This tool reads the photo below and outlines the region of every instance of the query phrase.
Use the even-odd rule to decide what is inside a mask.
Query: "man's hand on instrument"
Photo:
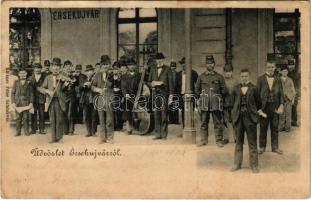
[[[131,99],[130,94],[127,94],[125,95],[126,99],[130,99],[130,97]]]
[[[64,84],[64,86],[67,86],[71,83],[69,81],[65,81]]]
[[[284,107],[282,103],[277,110],[275,112],[278,114],[282,114],[284,111]]]
[[[168,104],[171,104],[173,101],[173,95],[169,95],[168,102]]]
[[[267,118],[267,114],[262,111],[262,109],[261,109],[257,111],[260,117],[261,115],[263,118]]]
[[[51,97],[53,96],[53,91],[46,89],[45,92],[47,94]]]

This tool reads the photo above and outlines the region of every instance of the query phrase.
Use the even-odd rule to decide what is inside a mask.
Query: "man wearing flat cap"
[[[42,71],[42,67],[40,63],[35,63],[34,66],[34,70],[32,75],[28,79],[32,85],[34,97],[33,105],[34,109],[34,113],[31,116],[31,122],[32,134],[35,134],[38,128],[39,128],[39,132],[41,134],[45,134],[44,114],[44,105],[46,101],[46,95],[41,93],[36,88],[41,87],[44,81],[45,77],[41,71]],[[39,117],[39,122],[38,120],[38,115]],[[39,127],[38,126],[38,121],[39,123]]]
[[[112,74],[108,73],[111,64],[110,59],[108,55],[102,55],[101,58],[101,67],[100,72],[95,75],[94,80],[91,86],[92,91],[98,94],[94,98],[93,102],[95,103],[95,106],[98,111],[100,127],[100,136],[101,140],[100,143],[110,143],[110,144],[114,143],[114,119],[113,112],[111,104],[111,98],[113,94],[113,78]]]
[[[52,73],[50,70],[50,61],[48,60],[44,60],[43,69],[42,68],[42,73],[44,76],[45,77],[46,77]]]
[[[172,100],[172,96],[174,92],[174,86],[172,80],[172,74],[170,69],[168,66],[164,65],[164,61],[165,57],[164,57],[163,53],[157,53],[154,58],[157,64],[155,68],[151,69],[148,80],[148,83],[152,89],[152,108],[154,112],[155,127],[154,131],[155,135],[154,139],[166,139],[168,132],[167,127],[168,129],[168,120],[167,116],[168,112],[168,103]]]
[[[214,70],[215,63],[213,55],[207,55],[206,58],[206,71],[199,76],[195,86],[195,92],[197,96],[200,96],[200,104],[198,109],[202,110],[201,111],[201,124],[200,131],[201,139],[197,146],[202,146],[208,144],[208,127],[210,116],[212,114],[213,119],[216,142],[217,146],[223,147],[223,102],[226,97],[228,93],[228,90],[225,83],[224,77],[220,74],[215,71]]]
[[[267,54],[266,73],[261,76],[257,79],[257,86],[260,97],[261,103],[260,109],[258,111],[260,118],[260,125],[259,148],[259,154],[264,153],[266,149],[267,139],[267,134],[269,125],[270,125],[271,139],[272,152],[279,154],[284,153],[279,149],[278,136],[278,132],[279,116],[283,111],[284,97],[282,85],[280,78],[274,74],[275,70],[275,54]]]
[[[64,128],[64,116],[67,109],[66,106],[65,96],[64,92],[69,84],[68,82],[61,80],[59,75],[61,71],[61,58],[55,57],[52,61],[51,72],[53,73],[46,77],[41,87],[38,87],[38,91],[48,96],[47,102],[48,100],[47,107],[44,109],[48,110],[50,119],[51,127],[51,139],[50,143],[55,143],[60,142],[63,136]]]
[[[177,74],[175,86],[176,89],[175,90],[176,93],[179,97],[179,108],[180,108],[182,112],[181,115],[182,119],[179,120],[182,122],[182,126],[184,127],[184,102],[186,90],[186,58],[184,57],[179,61],[182,70],[179,72]],[[195,90],[195,84],[198,78],[198,73],[194,70],[192,68],[191,73],[191,91],[194,92]],[[195,103],[193,98],[192,97],[193,103],[193,108],[194,110]],[[181,134],[177,135],[180,137],[183,135]]]

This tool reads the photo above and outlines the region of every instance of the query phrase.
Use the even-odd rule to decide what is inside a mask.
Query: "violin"
[[[69,82],[70,85],[72,85],[76,82],[76,78],[71,78],[67,75],[63,74],[65,73],[61,73],[57,76],[57,80],[59,80],[63,82]]]

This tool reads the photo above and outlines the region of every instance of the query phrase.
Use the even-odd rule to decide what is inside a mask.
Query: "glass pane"
[[[126,45],[120,44],[119,46],[119,50],[118,54],[119,58],[122,56],[126,56],[128,58],[134,58],[135,61],[136,59],[136,46],[134,45]]]
[[[139,43],[142,44],[156,44],[158,43],[157,30],[157,23],[140,23],[139,26]]]
[[[135,8],[120,8],[119,11],[119,18],[134,18],[135,16]]]
[[[139,59],[140,63],[139,61],[140,66],[145,66],[143,65],[147,64],[147,61],[149,57],[157,52],[157,45],[145,44],[144,44],[140,45]]]
[[[118,34],[119,44],[136,44],[136,25],[134,24],[119,24],[119,32]]]
[[[21,48],[22,38],[21,28],[19,27],[10,27],[10,31],[9,36],[10,39],[9,46],[10,49],[16,49]]]
[[[153,8],[142,8],[140,9],[139,10],[139,16],[142,17],[154,17],[158,16],[156,14],[156,10]]]

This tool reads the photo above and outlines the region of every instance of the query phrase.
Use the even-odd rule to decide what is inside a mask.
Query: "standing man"
[[[51,74],[53,73],[50,71],[50,61],[48,60],[44,60],[44,66],[42,70],[42,75],[43,73],[44,77],[46,77]]]
[[[34,100],[33,105],[34,109],[34,113],[31,116],[31,122],[32,134],[35,134],[37,130],[38,126],[38,116],[39,118],[39,133],[41,134],[45,134],[44,114],[44,108],[46,100],[46,95],[41,93],[37,90],[37,88],[42,86],[43,83],[45,78],[41,71],[42,71],[42,67],[41,64],[37,63],[35,64],[34,65],[34,70],[33,74],[29,79],[30,82],[33,88]]]
[[[291,123],[292,105],[294,104],[296,93],[293,81],[292,80],[289,76],[288,78],[288,70],[287,65],[283,65],[281,69],[281,80],[284,96],[284,112],[280,115],[279,122],[279,130],[280,132],[283,131],[289,132],[291,128]]]
[[[95,106],[98,111],[99,118],[100,128],[101,143],[108,143],[113,144],[114,134],[114,120],[113,111],[111,105],[111,97],[113,94],[113,77],[108,72],[111,63],[108,55],[102,55],[101,58],[101,71],[95,75],[91,88],[93,92],[97,93],[94,100]]]
[[[83,107],[79,102],[81,98],[82,94],[82,90],[84,87],[83,83],[87,81],[87,77],[86,75],[82,73],[82,65],[78,64],[77,66],[76,64],[75,70],[73,76],[74,77],[76,81],[74,85],[75,90],[74,107],[75,107],[73,115],[74,120],[72,121],[75,123],[82,123],[83,121]]]
[[[76,94],[75,93],[75,86],[76,81],[75,82],[75,83],[71,82],[70,83],[67,87],[67,89],[68,90],[64,91],[65,95],[65,101],[67,105],[66,108],[68,109],[65,111],[64,124],[64,134],[66,135],[70,135],[70,136],[74,135],[74,122],[73,118],[74,110],[76,109],[75,104],[75,103],[77,100],[75,98]],[[64,66],[62,74],[67,77],[72,79],[72,80],[77,80],[74,78],[73,73],[73,66],[71,61],[67,60],[64,62]]]
[[[152,108],[154,112],[155,128],[155,140],[160,139],[166,139],[168,131],[167,129],[168,125],[168,120],[167,116],[168,112],[168,105],[172,100],[172,95],[174,91],[174,86],[172,82],[172,76],[171,71],[169,67],[164,65],[164,61],[165,57],[164,57],[163,53],[158,53],[155,55],[156,67],[151,69],[149,75],[148,82],[152,89]]]
[[[126,120],[127,126],[127,132],[128,134],[132,134],[134,122],[133,104],[135,100],[137,93],[141,77],[136,66],[136,64],[134,60],[130,60],[127,64],[128,68],[128,73],[123,75],[122,78],[121,86],[123,95],[126,100],[125,102],[124,119]]]
[[[224,146],[223,141],[223,99],[225,99],[228,93],[228,91],[225,82],[224,77],[215,71],[214,70],[215,63],[214,58],[211,54],[206,57],[206,71],[200,75],[196,83],[195,88],[195,92],[197,96],[200,96],[200,103],[199,108],[201,111],[201,126],[200,130],[201,138],[200,143],[199,141],[198,146],[202,146],[208,144],[208,127],[210,116],[212,114],[213,119],[216,142],[217,146],[222,147]]]
[[[26,80],[27,74],[26,70],[25,69],[21,69],[18,73],[19,79],[15,81],[12,88],[11,95],[12,108],[16,110],[16,135],[14,136],[20,136],[21,134],[21,129],[23,123],[24,132],[26,136],[29,136],[29,110],[33,108],[33,90],[32,86],[30,82]],[[25,107],[29,106],[29,108]]]
[[[85,73],[88,75],[83,79],[79,80],[79,86],[80,84],[79,90],[81,95],[79,104],[83,109],[83,121],[85,124],[87,130],[87,134],[86,137],[95,136],[96,136],[97,126],[96,116],[97,110],[94,109],[93,98],[93,93],[91,89],[92,80],[94,76],[94,69],[92,65],[87,65],[86,68]]]
[[[257,139],[257,125],[259,117],[258,115],[258,111],[260,107],[260,98],[256,86],[249,81],[249,75],[250,73],[248,69],[242,69],[240,73],[241,83],[234,86],[231,94],[231,98],[233,107],[232,112],[232,123],[236,133],[236,141],[234,159],[234,165],[231,171],[236,171],[240,169],[242,164],[243,156],[244,131],[246,133],[248,142],[249,150],[250,167],[254,173],[258,173],[258,162]]]
[[[179,98],[179,108],[181,109],[182,113],[181,115],[182,119],[181,118],[182,123],[182,127],[184,127],[184,104],[186,88],[186,60],[184,56],[179,62],[181,66],[182,70],[183,71],[178,72],[176,78],[175,91]],[[197,72],[193,70],[191,72],[191,90],[194,94],[195,90],[195,83],[197,82],[198,76]],[[193,103],[193,110],[195,106],[195,104],[194,97],[193,99],[192,97]],[[180,133],[178,136],[178,137],[182,137],[182,133],[180,131]]]
[[[169,111],[168,110],[169,117],[168,117],[170,125],[171,124],[178,124],[179,122],[179,118],[178,120],[179,114],[179,110],[173,108],[177,106],[175,106],[171,104],[167,106]],[[177,73],[176,70],[177,66],[176,62],[172,62],[171,61],[170,66],[172,77],[172,83],[174,87],[174,91],[173,94],[177,94],[177,92],[178,86],[176,81],[177,77]]]
[[[69,84],[67,81],[63,81],[59,79],[59,75],[61,70],[61,58],[55,57],[52,61],[52,66],[51,68],[52,74],[47,76],[44,81],[41,87],[38,87],[38,91],[44,94],[48,94],[48,102],[50,102],[48,108],[51,126],[51,133],[52,139],[49,143],[56,143],[60,141],[63,137],[64,121],[64,116],[67,109],[65,99],[64,92]]]
[[[288,77],[290,77],[293,81],[296,93],[294,100],[294,102],[292,106],[292,126],[299,126],[298,122],[297,111],[298,101],[300,97],[300,84],[301,76],[299,71],[296,67],[295,65],[295,61],[293,60],[288,60],[288,68],[289,72],[288,73]]]
[[[284,152],[279,149],[278,134],[279,114],[283,113],[284,94],[283,93],[282,84],[280,78],[274,75],[275,67],[275,58],[274,54],[268,54],[267,57],[266,69],[266,73],[258,78],[257,83],[258,90],[260,95],[261,103],[261,107],[259,111],[260,119],[260,126],[259,147],[260,145],[259,154],[265,153],[266,148],[268,127],[270,123],[271,138],[272,152],[280,154]]]
[[[229,142],[229,132],[231,136],[231,132],[232,133],[234,141],[236,141],[236,137],[235,133],[236,132],[229,127],[229,123],[233,123],[232,122],[231,110],[233,106],[232,95],[233,89],[238,83],[238,82],[233,76],[233,68],[231,65],[227,65],[227,63],[224,67],[224,76],[226,85],[228,89],[228,94],[224,101],[224,123],[226,126],[226,128],[224,130],[224,138],[223,140],[224,144],[230,143]]]

